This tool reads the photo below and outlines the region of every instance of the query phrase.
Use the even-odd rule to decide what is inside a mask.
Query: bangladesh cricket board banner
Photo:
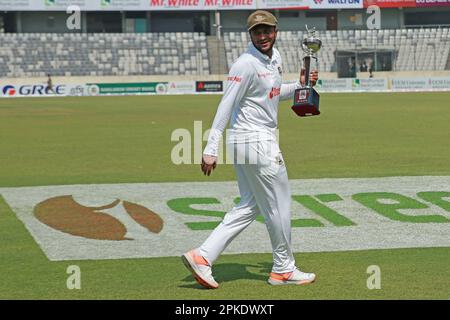
[[[168,92],[168,82],[149,82],[147,83],[95,83],[87,84],[88,90],[88,95],[116,95],[139,94],[164,94]]]

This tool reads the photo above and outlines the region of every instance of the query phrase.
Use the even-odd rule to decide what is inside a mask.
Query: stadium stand
[[[319,71],[334,72],[336,59],[335,54],[336,50],[361,51],[391,50],[395,53],[393,70],[398,71],[421,70],[445,70],[450,49],[450,28],[428,28],[426,29],[392,29],[370,30],[330,30],[317,32],[318,37],[322,39],[323,46],[318,55],[319,61]],[[292,73],[298,72],[303,53],[300,48],[300,42],[307,33],[300,31],[279,31],[277,45],[282,56],[285,72]],[[225,47],[227,52],[227,61],[229,67],[244,49],[245,51],[250,40],[247,32],[230,32],[224,34]]]
[[[209,74],[208,54],[205,34],[201,33],[155,33],[135,34],[131,33],[115,34],[60,34],[44,33],[14,34],[10,33],[4,34],[0,37],[0,76],[7,77],[17,77],[32,76],[41,77],[49,73],[55,76],[73,76],[144,75],[158,74],[175,75],[196,75]]]
[[[23,33],[4,33],[0,38],[0,77],[42,77],[49,73],[54,76],[111,76],[146,75],[207,75],[211,73],[210,57],[205,33],[180,32],[172,33],[109,33],[93,34]],[[336,72],[336,51],[348,51],[356,52],[385,50],[393,53],[393,71],[425,70],[444,70],[448,64],[450,48],[450,28],[428,28],[424,29],[341,30],[318,31],[318,35],[323,41],[323,47],[319,54],[319,71]],[[284,62],[285,73],[298,73],[303,54],[299,44],[305,35],[304,31],[280,31],[277,43]],[[245,51],[250,40],[247,32],[225,32],[223,38],[228,68],[240,54]]]

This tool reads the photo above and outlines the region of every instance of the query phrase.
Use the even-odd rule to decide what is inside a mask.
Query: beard
[[[262,53],[266,55],[267,55],[271,53],[275,43],[275,41],[272,42],[268,48],[262,48],[262,46],[257,44],[252,40],[252,42],[256,49]]]

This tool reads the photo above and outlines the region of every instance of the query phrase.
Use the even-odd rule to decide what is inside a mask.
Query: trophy
[[[295,90],[294,98],[294,102],[292,109],[299,117],[317,115],[320,115],[319,106],[319,93],[310,85],[309,76],[311,64],[311,60],[315,59],[317,63],[317,53],[320,49],[322,45],[322,41],[315,36],[315,27],[310,31],[306,25],[308,35],[304,39],[302,42],[302,48],[305,54],[303,61],[303,65],[305,69],[305,86]]]

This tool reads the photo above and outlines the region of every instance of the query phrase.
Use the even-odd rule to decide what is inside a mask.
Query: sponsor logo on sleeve
[[[227,81],[238,82],[238,83],[242,82],[242,77],[235,76],[231,76],[227,78]]]
[[[269,98],[272,99],[277,96],[279,96],[281,92],[281,88],[277,88],[273,87],[269,93]]]

